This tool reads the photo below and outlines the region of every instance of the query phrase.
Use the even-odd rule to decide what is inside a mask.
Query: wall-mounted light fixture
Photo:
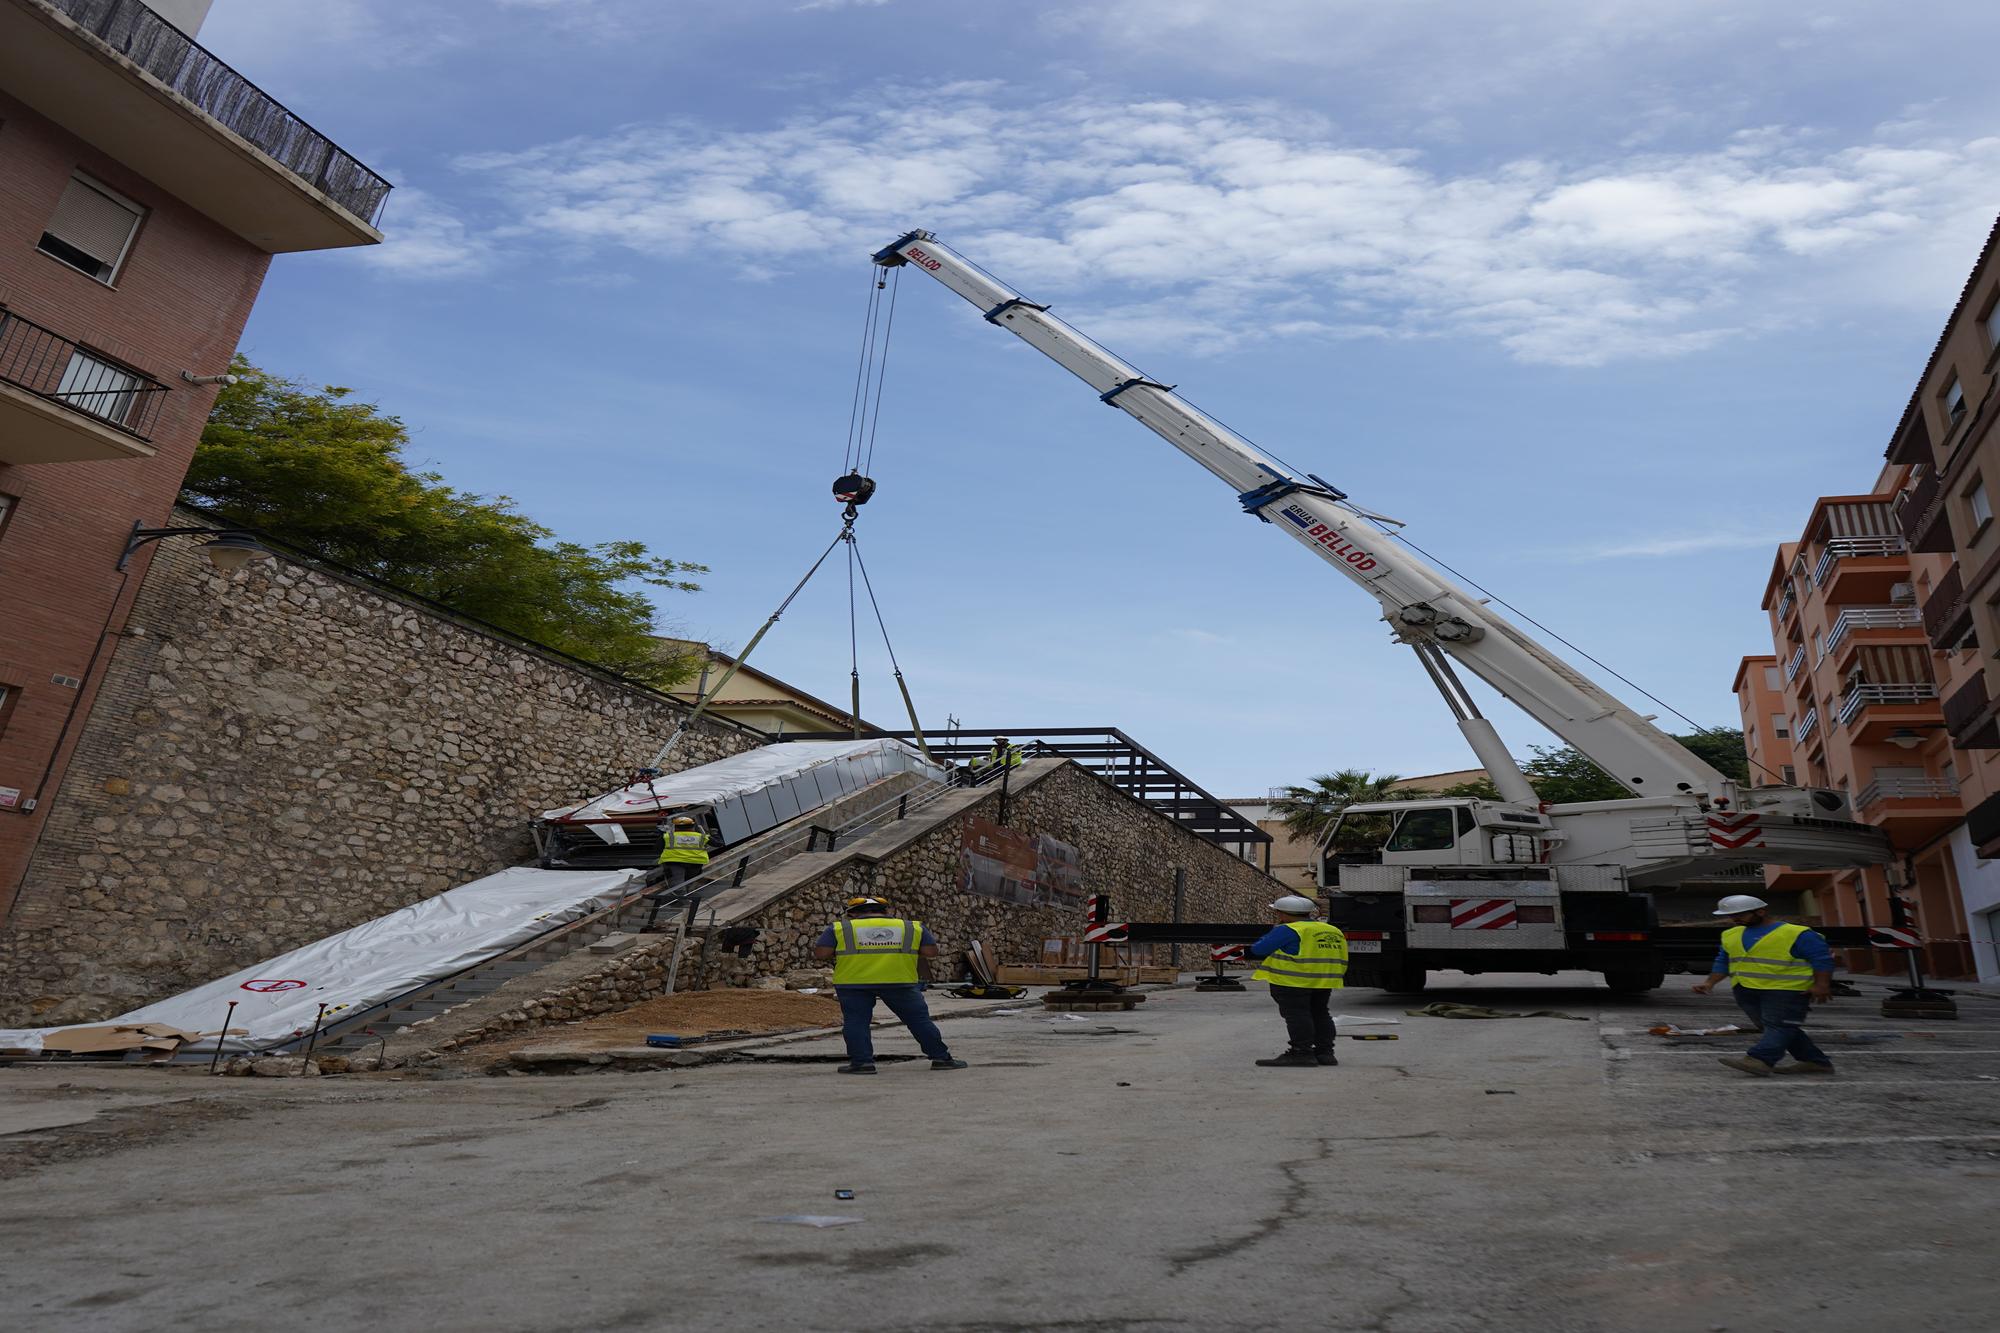
[[[239,571],[253,560],[274,558],[273,553],[261,544],[251,532],[244,530],[197,527],[145,528],[136,520],[116,568],[124,571],[133,554],[144,544],[170,536],[187,535],[205,535],[213,538],[200,548],[215,570],[226,574]]]

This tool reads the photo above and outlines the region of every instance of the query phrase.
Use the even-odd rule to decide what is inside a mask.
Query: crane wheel
[[[1608,970],[1602,974],[1610,991],[1618,995],[1642,995],[1657,989],[1664,985],[1665,975],[1663,967],[1641,965],[1636,967]]]

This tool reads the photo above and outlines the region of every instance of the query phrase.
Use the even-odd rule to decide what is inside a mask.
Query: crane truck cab
[[[1422,990],[1430,970],[1534,972],[1597,971],[1616,992],[1637,993],[1661,985],[1665,971],[1652,945],[1656,922],[1649,897],[1630,892],[1623,865],[1556,863],[1566,838],[1554,817],[1536,805],[1474,798],[1440,798],[1351,804],[1323,836],[1317,860],[1318,880],[1327,897],[1327,919],[1349,935],[1349,984],[1412,994]]]
[[[1340,888],[1342,867],[1366,866],[1507,868],[1545,863],[1561,836],[1546,813],[1520,804],[1472,798],[1358,803],[1345,808],[1321,840],[1319,862],[1321,887]]]

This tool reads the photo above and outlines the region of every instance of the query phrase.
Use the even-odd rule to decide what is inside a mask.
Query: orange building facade
[[[1890,894],[1899,892],[1922,938],[1925,972],[1938,978],[2000,978],[2000,667],[1989,689],[1988,666],[2000,652],[2000,548],[1989,494],[2000,494],[2000,402],[1993,393],[2000,354],[2000,227],[1995,228],[1892,436],[1884,464],[1865,493],[1823,496],[1816,502],[1797,541],[1780,545],[1763,590],[1775,652],[1744,658],[1734,682],[1755,780],[1843,789],[1858,820],[1883,828],[1898,855],[1891,866],[1844,872],[1767,870],[1771,888],[1797,891],[1826,924],[1881,926],[1892,922]],[[1848,951],[1849,970],[1901,973],[1905,958],[1892,951]]]

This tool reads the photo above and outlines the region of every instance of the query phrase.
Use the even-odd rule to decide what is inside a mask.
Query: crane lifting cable
[[[855,581],[857,569],[881,633],[917,746],[927,760],[931,758],[911,695],[889,639],[885,621],[860,554],[854,531],[860,508],[873,497],[877,485],[869,475],[879,426],[889,344],[900,274],[892,286],[871,265],[870,284],[840,475],[831,486],[834,498],[843,506],[841,530],[763,624],[712,688],[698,698],[695,706],[644,768],[637,771],[639,780],[650,781],[685,735],[740,670],[747,659],[840,544],[847,544],[850,647],[850,724],[854,737],[862,736],[858,655],[858,610]],[[881,295],[885,287],[889,293],[885,311]]]

